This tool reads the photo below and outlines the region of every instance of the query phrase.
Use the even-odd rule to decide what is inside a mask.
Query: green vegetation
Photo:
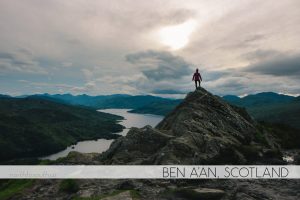
[[[267,141],[263,133],[264,132],[256,132],[255,136],[255,140],[260,143],[266,145],[268,145]]]
[[[59,191],[70,193],[76,193],[79,189],[79,187],[77,181],[72,179],[65,179],[64,181],[63,179],[59,186]]]
[[[295,128],[300,129],[300,102],[296,101],[292,101],[292,102],[279,103],[261,106],[256,106],[247,108],[247,110],[256,120],[260,121],[264,121],[274,123],[279,123],[288,125]]]
[[[20,193],[31,186],[33,186],[32,185],[34,181],[33,180],[25,179],[15,180],[11,179],[13,180],[0,180],[0,198],[1,200],[5,200],[11,198],[11,197],[16,195]]]
[[[279,143],[282,147],[286,149],[290,149],[299,148],[300,146],[300,142],[299,138],[300,132],[298,129],[293,128],[286,125],[280,124],[274,124],[263,122],[261,122],[261,126],[262,126],[275,137],[277,143]]]
[[[283,124],[288,125],[295,128],[300,129],[300,104],[299,97],[294,97],[286,95],[278,94],[270,92],[266,92],[253,95],[249,95],[242,98],[232,95],[228,95],[223,97],[224,100],[233,105],[241,107],[245,107],[250,115],[259,121],[264,121],[272,123],[279,123]]]
[[[98,112],[92,109],[86,107],[72,106],[43,99],[33,98],[25,98],[21,99],[15,98],[0,98],[0,161],[29,157],[37,157],[53,153],[62,150],[68,146],[82,140],[101,138],[112,139],[119,136],[111,133],[119,132],[124,128],[120,125],[116,121],[122,119],[122,117],[105,113]]]

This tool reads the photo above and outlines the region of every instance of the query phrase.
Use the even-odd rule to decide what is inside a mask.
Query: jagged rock
[[[294,160],[294,164],[299,165],[300,165],[300,154],[299,152],[296,156],[295,154]]]
[[[78,196],[81,198],[90,198],[94,193],[94,191],[90,189],[85,189],[87,190],[83,190],[78,192]]]
[[[248,195],[244,193],[237,193],[236,195],[236,199],[239,200],[239,199],[246,200],[255,200],[255,199]]]
[[[126,163],[137,164],[142,164],[151,163],[151,159],[156,152],[166,145],[166,144],[173,136],[168,135],[161,132],[149,126],[147,126],[141,129],[136,128],[132,128],[128,133],[126,137],[122,137],[122,139],[114,141],[108,151],[104,152],[102,156],[105,163],[110,164],[122,164]]]
[[[264,154],[263,149],[264,144],[260,144],[254,139],[259,131],[256,127],[256,123],[251,118],[244,109],[232,106],[228,104],[220,98],[211,94],[202,88],[188,94],[184,101],[179,105],[161,122],[154,128],[147,126],[141,129],[133,128],[128,132],[127,136],[119,138],[111,145],[110,149],[101,156],[100,160],[107,164],[247,164],[249,159],[253,164],[253,160],[258,160],[262,158]]]
[[[132,200],[133,198],[131,196],[130,191],[126,191],[115,195],[103,198],[100,199],[104,200]]]

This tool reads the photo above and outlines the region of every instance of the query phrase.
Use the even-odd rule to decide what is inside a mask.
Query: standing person
[[[197,83],[198,81],[199,85],[200,88],[200,84],[202,80],[201,74],[198,72],[198,68],[197,67],[195,74],[194,72],[193,79],[191,80],[195,81],[195,85],[196,89],[198,88]]]

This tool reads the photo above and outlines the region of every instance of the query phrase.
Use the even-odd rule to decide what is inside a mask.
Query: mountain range
[[[61,103],[86,106],[97,109],[114,108],[120,108],[133,109],[129,112],[135,113],[164,115],[165,116],[173,110],[183,99],[173,99],[147,95],[137,95],[137,96],[122,94],[91,96],[84,94],[80,95],[62,94],[56,94],[52,95],[45,93],[47,94],[42,94],[30,95],[31,98],[40,98]],[[224,100],[233,105],[246,108],[249,113],[255,120],[268,122],[284,124],[300,130],[300,96],[296,97],[272,92],[263,92],[256,94],[251,94],[243,97],[239,97],[234,95],[226,95],[222,97]],[[20,96],[19,98],[28,97],[26,96]],[[3,97],[7,97],[6,95],[2,95]]]
[[[28,96],[25,97],[37,98],[42,98],[54,101],[58,101],[64,103],[75,105],[81,105],[90,107],[98,109],[115,108],[119,108],[136,109],[150,104],[154,102],[157,103],[161,102],[164,103],[167,101],[172,101],[174,100],[155,96],[147,95],[139,95],[135,96],[124,94],[103,95],[95,96],[91,96],[84,94],[80,95],[62,94],[56,94],[52,95],[48,94],[36,94]],[[22,96],[18,98],[24,97]]]

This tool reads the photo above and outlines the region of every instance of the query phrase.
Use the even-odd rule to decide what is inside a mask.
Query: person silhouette
[[[197,68],[195,73],[194,73],[192,81],[195,81],[195,85],[196,89],[198,88],[197,83],[199,83],[199,88],[200,86],[200,84],[202,80],[201,74],[199,72],[198,68]]]

